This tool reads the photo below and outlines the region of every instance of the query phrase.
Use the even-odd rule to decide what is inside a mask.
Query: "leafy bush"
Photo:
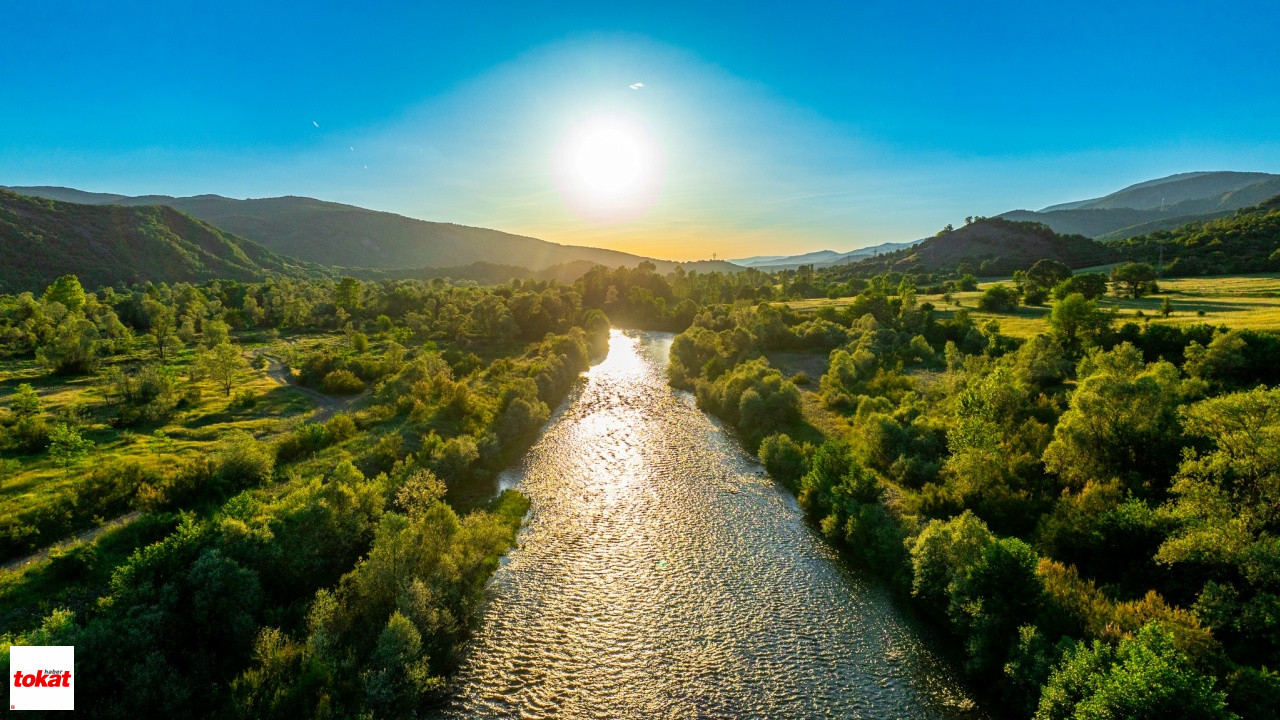
[[[332,443],[340,443],[354,436],[357,432],[357,428],[355,423],[351,416],[345,413],[338,413],[325,423],[324,428],[327,435],[327,440]]]
[[[794,490],[798,489],[798,482],[808,470],[808,460],[806,446],[802,446],[794,441],[786,434],[775,434],[767,437],[761,442],[758,452],[760,459],[766,470],[771,476]]]
[[[215,479],[222,484],[227,494],[261,484],[269,479],[274,469],[275,458],[267,445],[254,439],[251,435],[241,432],[232,435],[224,440],[216,455]]]
[[[322,387],[326,393],[337,395],[356,394],[362,392],[365,388],[365,383],[349,370],[342,369],[332,371],[325,375],[322,382]]]
[[[997,284],[987,289],[979,299],[978,304],[979,309],[989,312],[1004,313],[1010,313],[1016,309],[1018,302],[1018,291],[1014,288],[1001,284]]]

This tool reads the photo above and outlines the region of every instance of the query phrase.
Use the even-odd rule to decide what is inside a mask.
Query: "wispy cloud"
[[[629,88],[632,90],[640,90],[647,86],[642,82],[637,82],[630,85]]]

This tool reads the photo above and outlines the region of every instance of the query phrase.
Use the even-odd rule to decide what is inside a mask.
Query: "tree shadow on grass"
[[[315,410],[315,405],[306,397],[286,386],[277,386],[266,392],[256,396],[252,405],[246,406],[229,405],[220,410],[195,417],[183,424],[188,428],[195,429],[252,419],[280,419],[309,414]]]

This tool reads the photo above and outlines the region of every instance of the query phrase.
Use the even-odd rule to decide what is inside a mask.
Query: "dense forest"
[[[997,322],[976,325],[963,310],[940,321],[909,278],[880,277],[844,307],[801,313],[770,303],[707,307],[673,342],[670,382],[694,391],[701,406],[735,425],[772,475],[791,487],[822,532],[855,563],[880,573],[955,639],[965,671],[1015,718],[1276,718],[1280,712],[1280,580],[1280,455],[1280,389],[1280,336],[1252,331],[1113,323],[1113,317],[1063,279],[1057,281],[1046,333],[1020,343],[1000,334]],[[787,375],[770,360],[795,351],[830,355],[823,376]],[[1129,291],[1123,278],[1112,278],[1117,293]],[[810,405],[801,390],[816,381]]]

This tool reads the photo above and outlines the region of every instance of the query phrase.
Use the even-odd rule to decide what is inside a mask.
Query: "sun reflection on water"
[[[664,376],[671,335],[612,330],[608,357],[589,371],[519,468],[503,477],[531,497],[531,514],[515,549],[490,583],[491,600],[459,674],[451,717],[598,718],[709,717],[830,717],[973,718],[981,715],[956,709],[969,701],[955,677],[897,614],[884,587],[842,570],[832,552],[806,524],[792,497],[761,476],[759,465],[683,394],[670,390]]]

